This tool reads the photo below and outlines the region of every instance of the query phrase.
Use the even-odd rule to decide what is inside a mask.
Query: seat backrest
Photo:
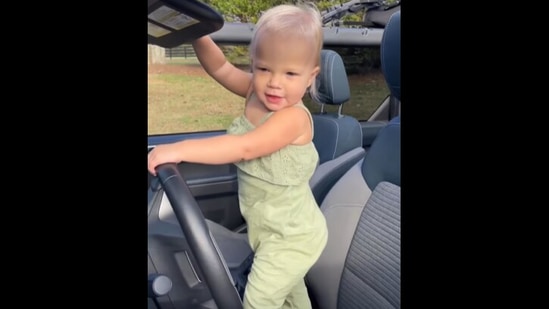
[[[363,174],[369,188],[373,189],[379,182],[384,180],[400,186],[400,115],[391,120],[383,130],[383,134],[378,135],[374,142],[377,144],[375,148],[369,150],[367,158],[364,162],[363,167]],[[391,95],[395,98],[400,101],[401,97],[400,85],[401,81],[400,67],[401,61],[400,52],[401,54],[400,15],[400,11],[392,14],[384,30],[380,49],[381,53],[381,65],[383,73]]]
[[[400,308],[400,120],[398,116],[381,130],[364,158],[343,175],[327,194],[321,206],[327,222],[329,237],[325,250],[306,276],[308,288],[316,307],[320,309],[381,308]],[[382,64],[390,67],[384,68],[385,77],[392,95],[400,99],[400,69],[391,68],[392,64],[400,62],[400,46],[393,43],[400,42],[400,11],[396,11],[390,18],[383,35],[381,49],[383,59]]]
[[[341,176],[365,155],[365,150],[362,146],[362,129],[358,120],[351,116],[341,114],[342,105],[350,99],[350,89],[344,64],[340,55],[336,51],[324,49],[321,53],[321,69],[317,79],[319,99],[316,103],[320,105],[320,112],[312,111],[314,126],[313,142],[319,154],[319,164],[310,181],[311,189],[319,206],[329,190]],[[339,106],[338,112],[324,112],[324,105]]]
[[[401,56],[400,58],[401,48],[400,21],[400,11],[398,11],[392,15],[384,30],[381,45],[381,65],[383,73],[391,95],[400,100],[401,96],[400,86],[401,82]]]

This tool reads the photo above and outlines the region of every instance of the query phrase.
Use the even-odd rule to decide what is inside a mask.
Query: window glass
[[[149,50],[148,81],[148,134],[153,135],[205,131],[224,130],[228,127],[232,120],[243,112],[244,99],[230,92],[221,86],[202,69],[190,45],[183,45],[175,48],[165,49],[150,45]],[[387,96],[389,92],[380,69],[379,48],[331,48],[341,55],[345,63],[351,90],[351,99],[343,105],[342,113],[351,115],[360,120],[366,120],[371,115]],[[247,46],[238,46],[223,45],[222,48],[229,61],[247,71],[249,62]],[[307,97],[303,100],[312,112],[319,112],[321,107]],[[327,106],[323,109],[328,112],[337,111],[337,107]]]

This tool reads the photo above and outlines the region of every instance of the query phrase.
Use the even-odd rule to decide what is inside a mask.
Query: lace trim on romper
[[[281,185],[298,185],[308,181],[312,175],[317,165],[318,158],[318,154],[312,142],[302,145],[289,145],[269,155],[247,161],[243,161],[235,163],[242,171],[271,183]],[[241,135],[256,128],[243,114],[234,120],[227,130],[229,134]],[[262,123],[273,113],[271,112],[264,117]],[[312,164],[303,164],[303,162],[310,162],[312,159],[316,163]]]

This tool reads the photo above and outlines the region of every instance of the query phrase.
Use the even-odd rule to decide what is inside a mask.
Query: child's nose
[[[280,76],[277,74],[272,74],[268,82],[268,86],[271,87],[275,88],[280,86]]]

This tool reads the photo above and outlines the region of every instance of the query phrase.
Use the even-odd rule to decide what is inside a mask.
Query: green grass
[[[216,82],[203,71],[195,58],[171,58],[163,65],[155,65],[155,70],[149,70],[148,81],[148,135],[225,129],[235,117],[242,113],[244,105],[244,99],[231,93]],[[343,113],[359,119],[366,119],[380,104],[389,92],[382,75],[379,71],[365,75],[349,75],[349,82],[351,89],[351,99],[343,107]],[[304,101],[311,111],[320,111],[320,106],[306,97]],[[326,112],[336,111],[338,107],[325,107]]]
[[[173,65],[173,64],[178,65],[200,65],[196,57],[185,58],[179,57],[175,57],[171,58],[166,58],[166,64]]]

